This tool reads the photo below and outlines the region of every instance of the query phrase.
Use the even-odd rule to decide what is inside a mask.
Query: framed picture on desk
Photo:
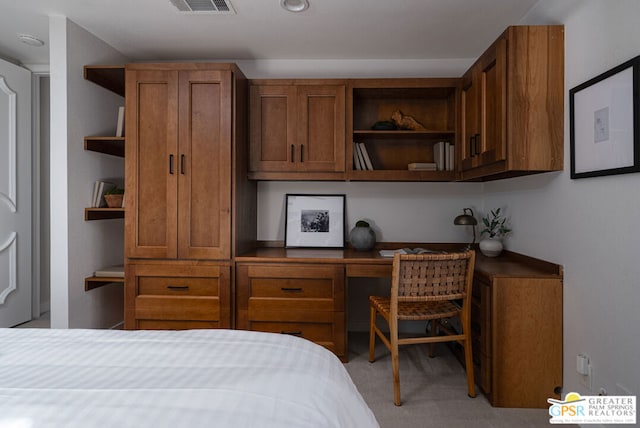
[[[285,239],[285,247],[303,247],[316,248],[320,247],[331,248],[343,248],[345,240],[345,194],[322,195],[302,194],[286,194]]]

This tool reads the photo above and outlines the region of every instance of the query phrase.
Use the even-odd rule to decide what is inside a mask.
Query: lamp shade
[[[454,220],[454,224],[457,225],[474,226],[478,224],[476,219],[473,214],[473,211],[469,208],[464,208],[463,210],[463,214],[457,216]]]

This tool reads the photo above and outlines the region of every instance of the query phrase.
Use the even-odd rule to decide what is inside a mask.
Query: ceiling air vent
[[[200,14],[236,14],[229,0],[169,0],[181,13]]]

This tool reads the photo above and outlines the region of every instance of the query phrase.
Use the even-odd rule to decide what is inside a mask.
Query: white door
[[[32,236],[31,119],[31,73],[27,70],[0,59],[0,327],[10,327],[31,319],[32,290],[31,245]]]

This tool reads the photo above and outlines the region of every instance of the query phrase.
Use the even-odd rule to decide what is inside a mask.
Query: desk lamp
[[[473,233],[473,242],[467,245],[466,250],[469,250],[475,243],[476,238],[475,229],[476,224],[477,226],[477,221],[471,208],[463,208],[463,214],[457,216],[454,220],[454,224],[456,225],[471,226]]]

